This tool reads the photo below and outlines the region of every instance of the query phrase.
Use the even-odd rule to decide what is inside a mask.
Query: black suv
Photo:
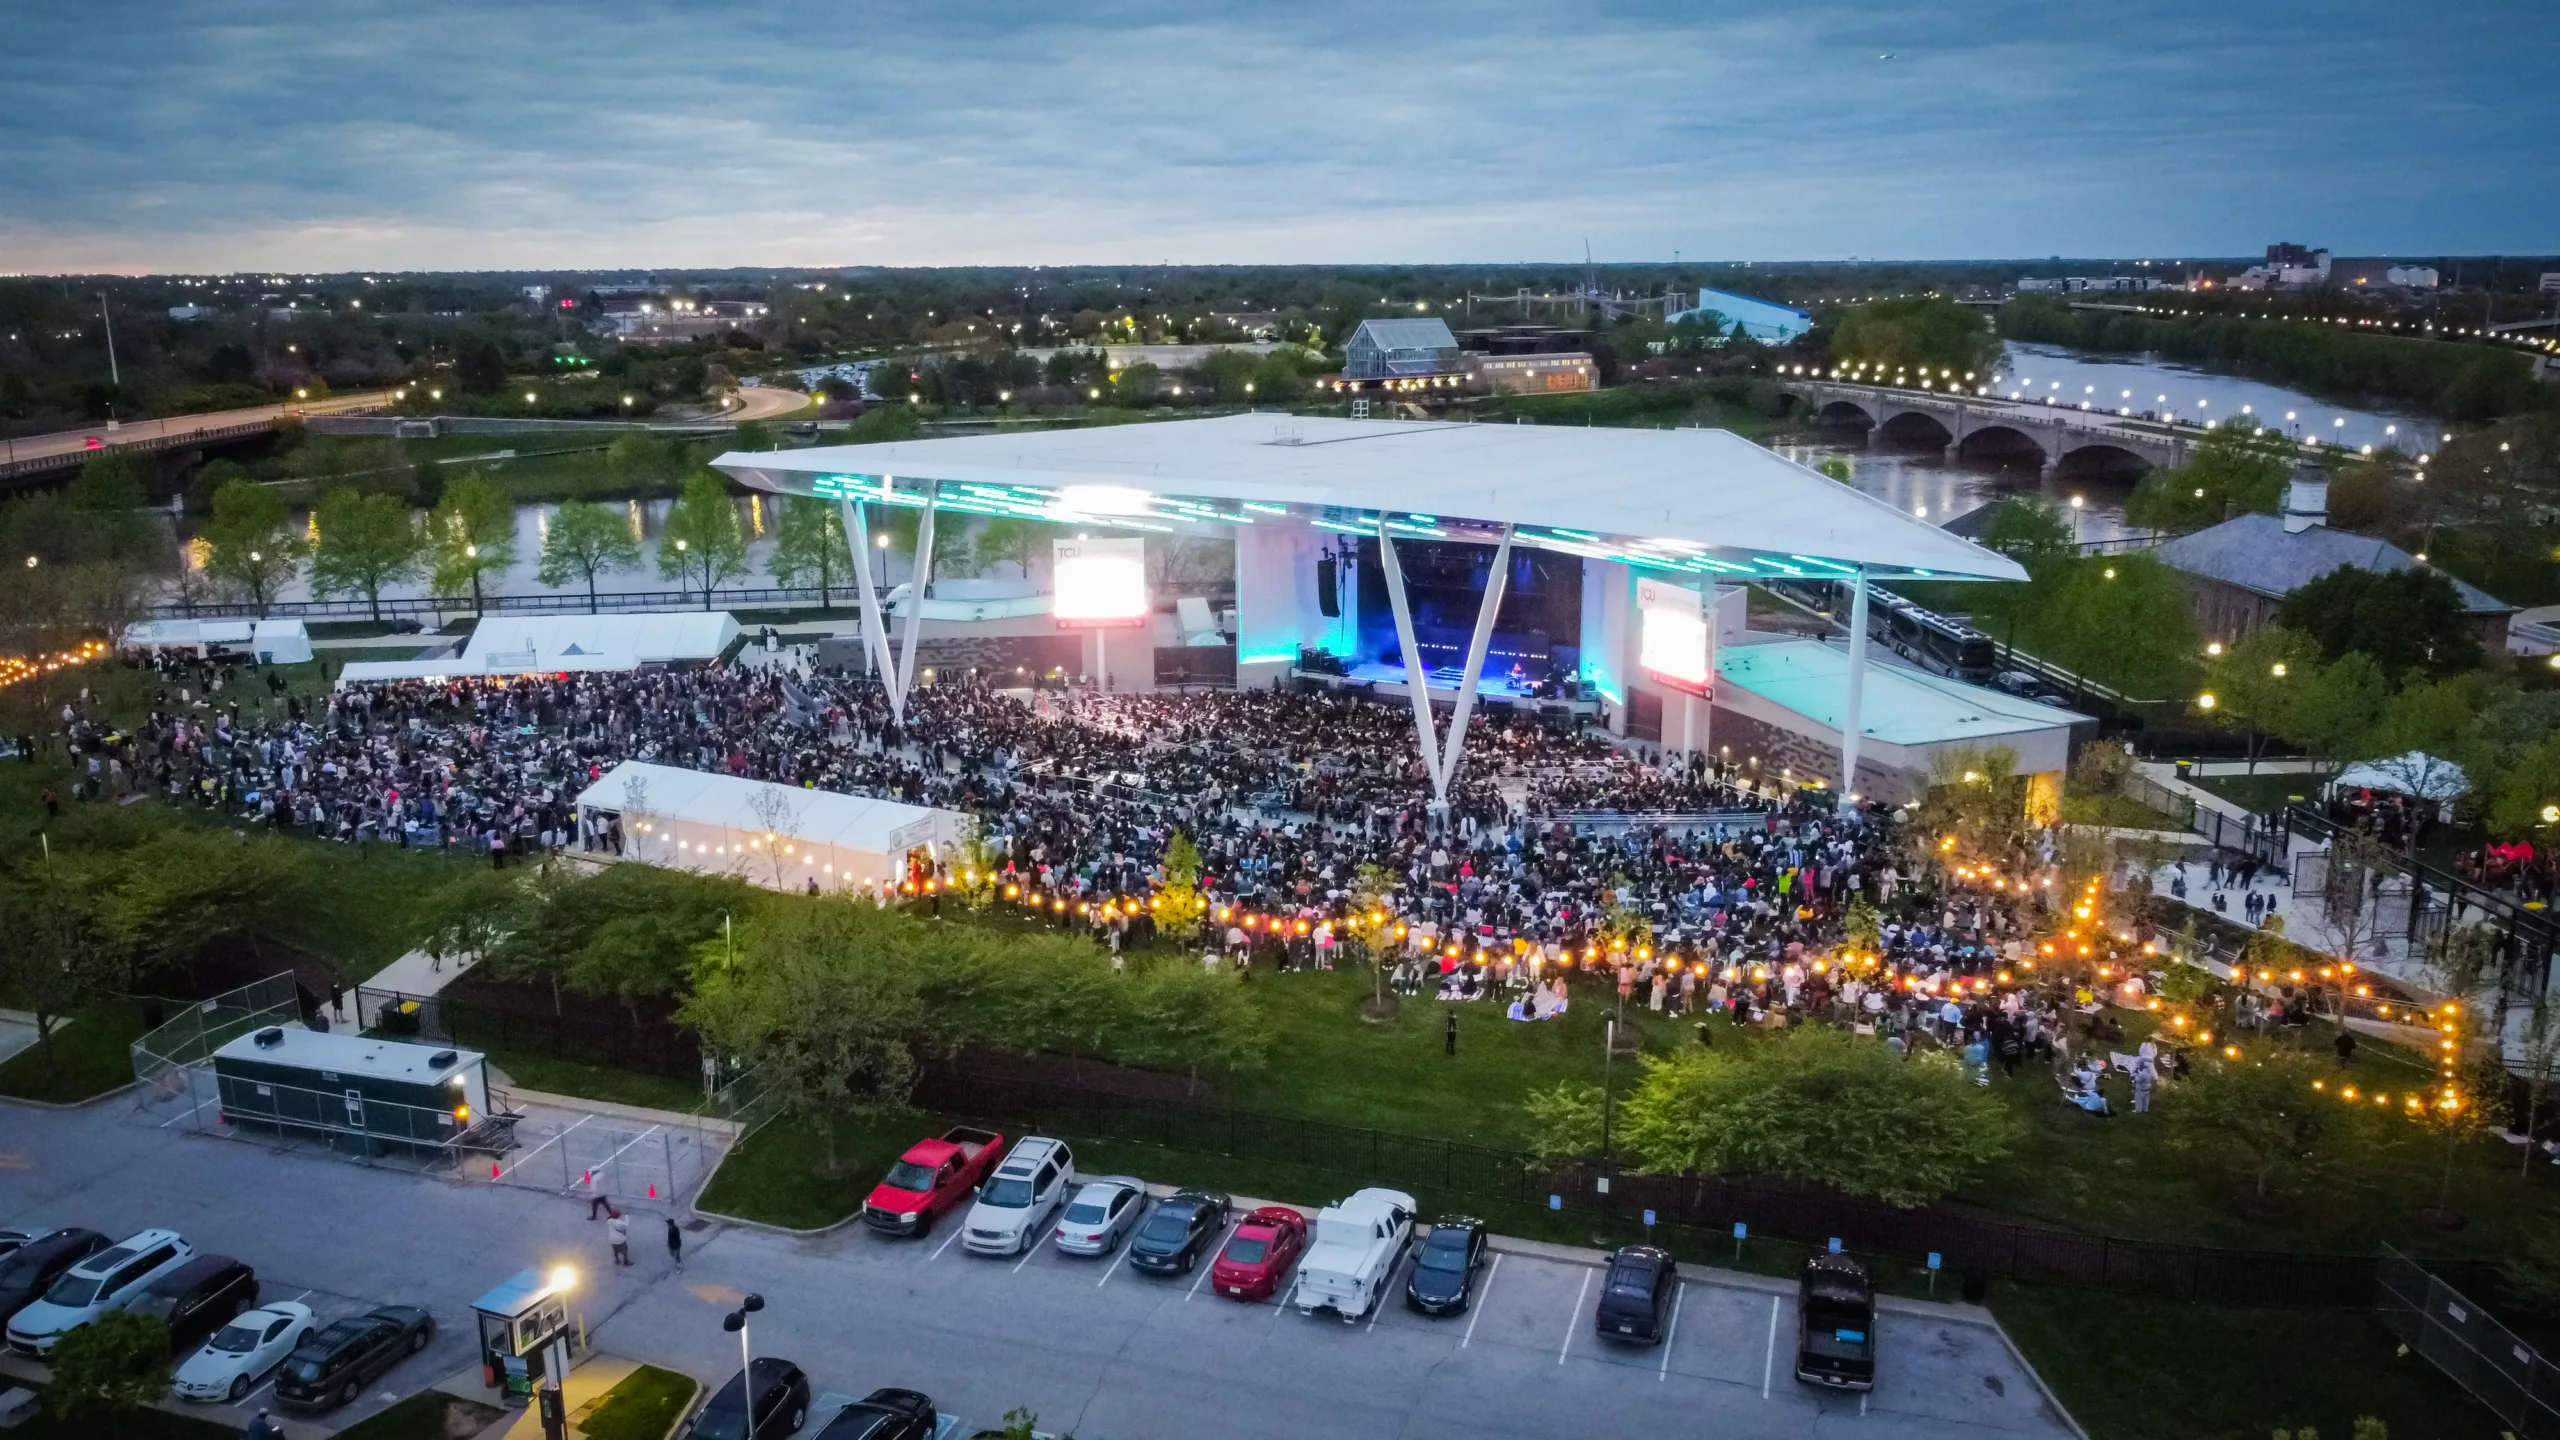
[[[694,1418],[685,1433],[689,1440],[747,1440],[750,1379],[754,1390],[752,1435],[770,1440],[793,1434],[805,1423],[810,1401],[810,1386],[804,1371],[791,1361],[774,1357],[755,1357],[750,1368],[731,1378]]]
[[[1133,1268],[1161,1274],[1190,1273],[1206,1246],[1225,1228],[1230,1198],[1220,1193],[1185,1189],[1159,1203],[1139,1226],[1129,1246],[1126,1259]]]
[[[920,1391],[899,1388],[882,1388],[837,1412],[818,1433],[814,1440],[935,1440],[939,1417],[931,1399]]]
[[[43,1295],[58,1277],[111,1244],[108,1237],[99,1232],[78,1228],[61,1228],[25,1242],[0,1261],[0,1323]]]
[[[1665,1250],[1645,1245],[1630,1245],[1616,1252],[1609,1265],[1595,1319],[1596,1332],[1604,1338],[1660,1344],[1665,1337],[1667,1316],[1678,1288],[1676,1264]]]
[[[184,1356],[243,1310],[257,1306],[260,1290],[252,1268],[228,1256],[198,1254],[153,1282],[129,1309],[164,1320],[169,1328],[172,1355]]]
[[[310,1411],[331,1409],[352,1402],[366,1385],[383,1375],[402,1359],[426,1348],[433,1338],[434,1322],[424,1310],[407,1306],[384,1306],[359,1316],[339,1320],[303,1340],[277,1372],[275,1397],[288,1408]]]

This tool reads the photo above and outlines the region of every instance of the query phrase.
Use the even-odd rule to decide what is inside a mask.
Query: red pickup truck
[[[861,1216],[874,1229],[896,1235],[923,1235],[941,1214],[966,1201],[1006,1149],[1005,1137],[986,1131],[959,1126],[937,1139],[921,1140],[909,1149],[868,1197]]]

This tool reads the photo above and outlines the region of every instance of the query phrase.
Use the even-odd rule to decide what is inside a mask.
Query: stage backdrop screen
[[[1711,668],[1710,635],[1703,618],[1701,594],[1686,587],[1647,577],[1637,581],[1637,602],[1640,624],[1640,667],[1653,678],[1674,688],[1702,695],[1708,693]]]
[[[1055,617],[1061,627],[1136,626],[1145,624],[1152,613],[1146,586],[1144,542],[1141,538],[1062,538],[1054,541]]]

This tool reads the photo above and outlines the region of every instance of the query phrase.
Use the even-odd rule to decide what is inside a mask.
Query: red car
[[[1253,1210],[1238,1226],[1212,1267],[1211,1284],[1216,1293],[1236,1299],[1255,1300],[1274,1296],[1294,1270],[1306,1249],[1308,1229],[1306,1219],[1294,1209],[1272,1206]]]

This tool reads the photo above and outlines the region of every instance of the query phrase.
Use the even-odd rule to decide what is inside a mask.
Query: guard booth
[[[571,1349],[578,1339],[566,1301],[577,1277],[565,1265],[547,1273],[527,1268],[474,1301],[485,1384],[511,1401],[528,1399],[547,1380],[554,1389],[568,1369]]]

